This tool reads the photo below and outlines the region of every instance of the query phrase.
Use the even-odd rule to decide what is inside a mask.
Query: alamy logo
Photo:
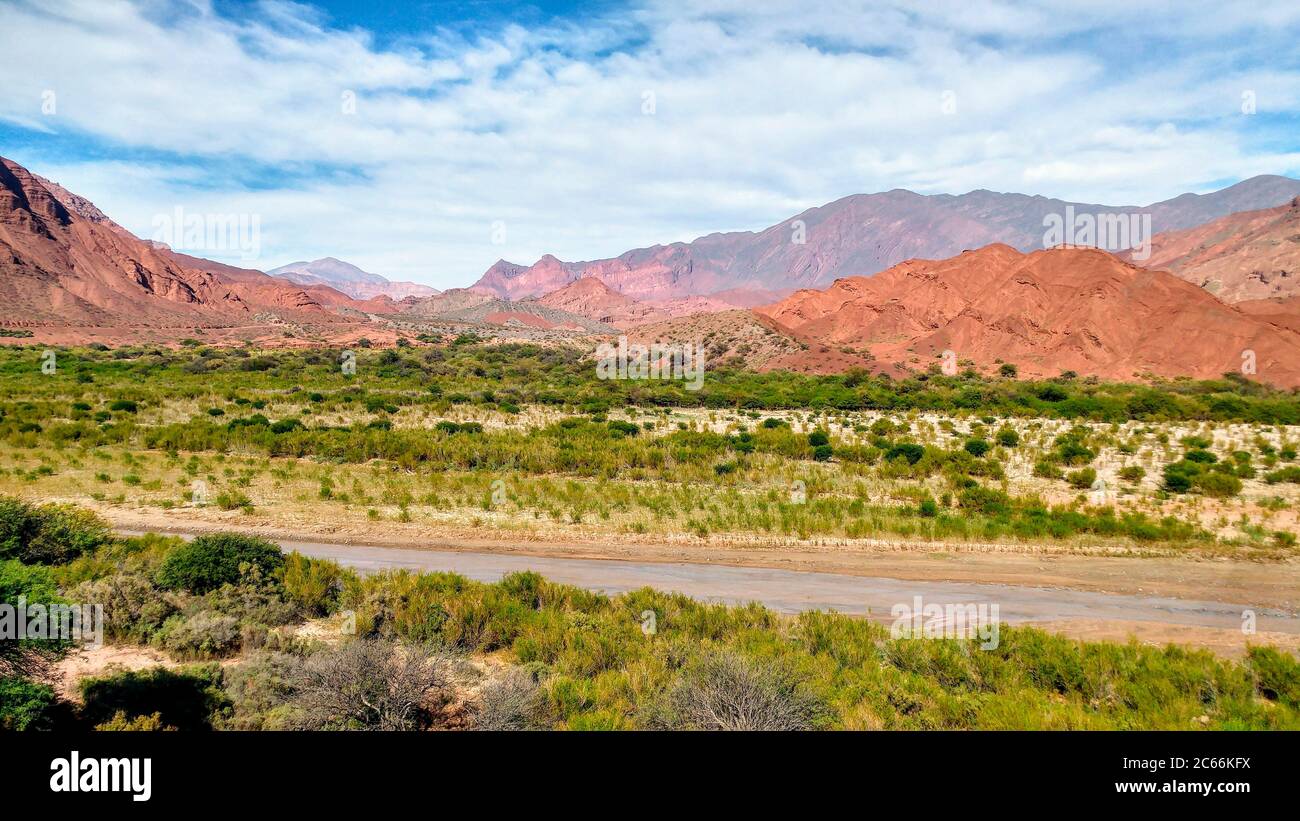
[[[689,343],[683,345],[659,343],[649,345],[629,344],[626,336],[619,336],[617,347],[608,343],[600,343],[595,353],[597,359],[596,374],[598,379],[681,379],[686,381],[685,388],[692,391],[698,391],[702,386],[705,369],[705,357],[702,345]]]
[[[242,260],[253,261],[260,257],[260,214],[204,214],[188,213],[180,206],[176,206],[171,214],[161,213],[154,216],[152,223],[154,229],[153,240],[178,251],[223,252],[238,251]]]
[[[103,645],[103,607],[99,604],[27,603],[26,596],[18,595],[16,603],[0,602],[0,641],[66,641],[97,648]]]
[[[68,758],[54,758],[51,763],[50,789],[54,792],[124,792],[132,794],[132,800],[138,802],[148,801],[151,796],[151,758],[81,758],[79,752],[74,749]]]
[[[1149,259],[1151,252],[1152,225],[1150,213],[1128,213],[1106,212],[1094,214],[1075,212],[1074,205],[1066,206],[1064,214],[1050,213],[1043,218],[1043,226],[1047,229],[1043,237],[1044,247],[1071,246],[1095,247],[1107,251],[1115,252],[1132,249],[1131,257],[1135,260],[1142,261]]]
[[[924,602],[921,596],[916,595],[910,603],[897,603],[891,609],[890,614],[894,621],[891,626],[891,638],[898,639],[915,638],[938,639],[979,639],[981,649],[992,650],[999,646],[1000,638],[999,604],[993,603],[952,603],[945,605]]]

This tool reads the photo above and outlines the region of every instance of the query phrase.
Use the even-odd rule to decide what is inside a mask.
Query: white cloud
[[[528,263],[547,251],[565,259],[590,259],[719,230],[763,228],[800,210],[852,193],[905,187],[931,194],[990,187],[1103,203],[1143,203],[1206,187],[1212,181],[1300,169],[1299,146],[1285,136],[1300,107],[1300,70],[1292,53],[1300,17],[1296,4],[1183,2],[1156,6],[1099,0],[1084,15],[1064,0],[1012,4],[995,0],[908,4],[899,2],[750,3],[733,0],[653,2],[619,13],[528,30],[517,25],[470,33],[462,26],[415,33],[384,49],[366,31],[325,28],[320,15],[305,7],[271,2],[249,19],[221,18],[206,2],[44,1],[1,5],[0,121],[94,142],[95,159],[30,147],[14,158],[88,196],[127,227],[147,236],[153,215],[181,205],[189,212],[260,214],[264,267],[330,254],[386,275],[448,286],[468,284],[499,256]],[[268,169],[268,185],[252,186],[230,169]],[[1257,90],[1259,114],[1239,112],[1244,89]],[[41,115],[41,93],[57,92],[57,114]],[[506,223],[506,244],[491,245],[492,222]],[[641,113],[646,90],[654,93],[654,115]],[[347,91],[355,93],[355,115],[340,104]],[[956,111],[944,113],[946,90]]]

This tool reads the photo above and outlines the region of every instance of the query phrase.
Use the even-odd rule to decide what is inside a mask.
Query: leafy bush
[[[1066,480],[1070,486],[1079,489],[1090,489],[1096,481],[1097,475],[1095,469],[1089,467],[1067,474]]]
[[[1242,488],[1242,482],[1233,472],[1235,468],[1228,463],[1212,464],[1207,467],[1205,463],[1184,459],[1164,466],[1164,487],[1168,492],[1182,493],[1190,491],[1196,491],[1212,497],[1224,498],[1239,494]]]
[[[19,597],[24,597],[29,604],[60,602],[51,571],[46,567],[25,565],[14,559],[0,560],[0,602],[16,604]],[[0,676],[13,674],[24,675],[37,671],[48,660],[62,651],[64,643],[54,640],[14,640],[10,638],[0,638]]]
[[[911,465],[916,465],[925,454],[925,447],[919,444],[913,443],[900,443],[893,445],[887,449],[884,457],[886,461],[892,461],[898,458],[903,458]]]
[[[1177,462],[1166,465],[1163,471],[1163,483],[1164,489],[1172,493],[1183,493],[1190,490],[1195,471],[1185,467],[1193,463]]]
[[[250,730],[277,730],[298,728],[304,724],[297,709],[290,703],[295,693],[293,684],[304,662],[303,657],[280,652],[254,651],[243,658],[240,663],[226,669],[223,681],[226,693],[232,704],[231,713],[221,716],[221,729]]]
[[[173,731],[177,728],[164,725],[160,713],[156,712],[149,715],[140,715],[133,717],[128,717],[125,711],[118,711],[109,721],[96,725],[94,729],[98,731],[121,732],[127,731],[144,732]]]
[[[1032,474],[1036,477],[1050,479],[1060,479],[1064,477],[1064,473],[1054,462],[1044,459],[1035,462]]]
[[[978,438],[971,438],[966,441],[964,445],[964,450],[977,458],[981,458],[987,454],[990,449],[990,445],[986,440]]]
[[[71,505],[50,504],[34,506],[20,500],[0,496],[0,559],[16,559],[26,563],[61,564],[108,543],[112,532],[107,523],[91,511]]]
[[[311,616],[324,616],[337,609],[343,575],[342,568],[334,561],[312,558],[293,552],[285,557],[283,584],[285,595]]]
[[[633,423],[619,420],[611,420],[606,424],[611,433],[620,436],[637,436],[640,432],[639,426]]]
[[[1121,480],[1132,483],[1140,482],[1146,475],[1146,471],[1141,466],[1135,465],[1131,465],[1123,468],[1118,472],[1118,476]]]
[[[176,658],[189,659],[206,659],[223,657],[238,651],[241,645],[240,621],[235,617],[206,610],[202,610],[189,616],[177,615],[168,619],[154,638],[154,643]]]
[[[1257,690],[1266,698],[1293,707],[1300,707],[1300,661],[1271,647],[1250,647],[1247,657],[1249,665],[1255,676]]]
[[[134,570],[125,570],[101,579],[88,580],[73,588],[70,594],[71,600],[100,603],[103,607],[105,634],[109,639],[134,643],[146,643],[178,609],[173,598],[155,585],[152,574]]]
[[[1209,497],[1224,498],[1237,495],[1241,492],[1243,486],[1241,480],[1232,474],[1216,471],[1204,471],[1193,479],[1193,487]]]
[[[78,686],[83,699],[82,715],[93,724],[98,725],[116,721],[120,712],[128,722],[138,717],[158,715],[162,724],[182,731],[211,729],[214,716],[230,704],[220,688],[221,670],[217,665],[204,665],[172,671],[161,666],[139,671],[130,671],[83,679]]]
[[[220,509],[228,511],[243,508],[252,508],[252,503],[251,499],[241,492],[228,490],[224,490],[218,493],[214,500]]]
[[[52,688],[17,676],[0,677],[0,731],[14,731],[51,729],[54,723],[56,697]]]
[[[180,589],[199,594],[214,590],[225,584],[236,584],[240,579],[242,564],[254,565],[266,577],[277,575],[286,561],[278,546],[264,539],[233,533],[219,533],[199,537],[174,549],[167,556],[158,572],[158,583],[165,589]]]

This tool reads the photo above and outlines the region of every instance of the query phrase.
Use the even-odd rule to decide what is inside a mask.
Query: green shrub
[[[98,725],[116,721],[120,712],[127,721],[142,716],[151,717],[157,714],[162,724],[184,731],[211,729],[214,717],[230,703],[220,688],[221,670],[216,664],[174,670],[159,667],[83,679],[78,685],[83,701],[82,714],[90,723]]]
[[[228,511],[242,508],[246,509],[252,507],[252,501],[248,496],[238,491],[224,490],[217,494],[214,500],[218,507],[222,510]]]
[[[50,504],[34,506],[20,500],[0,496],[0,559],[12,558],[28,563],[61,564],[94,550],[107,543],[111,537],[111,531],[107,523],[91,511],[71,505]]]
[[[1165,465],[1163,472],[1163,486],[1166,491],[1173,493],[1184,493],[1191,490],[1193,479],[1200,470],[1193,462],[1180,461]]]
[[[620,420],[611,420],[606,424],[610,432],[618,436],[629,436],[627,437],[637,436],[640,432],[639,426],[633,423]]]
[[[52,572],[48,567],[26,565],[14,559],[0,560],[0,602],[16,605],[19,597],[24,597],[28,604],[60,602]],[[0,676],[12,674],[25,674],[39,670],[42,663],[59,654],[65,646],[63,642],[52,640],[15,640],[11,638],[0,638]]]
[[[1036,477],[1050,479],[1062,479],[1064,475],[1063,471],[1054,463],[1046,459],[1042,459],[1035,462],[1032,474]]]
[[[1010,509],[1011,503],[1010,497],[1003,491],[977,484],[973,484],[960,492],[958,496],[958,504],[963,509],[990,515],[1000,515],[1005,513]]]
[[[219,533],[199,537],[174,549],[166,556],[158,573],[158,584],[167,589],[182,589],[192,593],[201,594],[239,581],[243,564],[253,565],[266,577],[277,576],[284,565],[285,559],[278,546],[264,539],[233,533]]]
[[[981,458],[988,453],[990,449],[990,445],[986,440],[978,438],[971,438],[966,441],[964,445],[964,450],[977,458]]]
[[[344,572],[337,562],[307,557],[293,551],[285,557],[283,580],[284,593],[288,599],[302,608],[304,612],[314,616],[324,616],[337,609]]]
[[[1208,496],[1219,498],[1224,498],[1234,496],[1240,493],[1243,486],[1241,480],[1232,474],[1216,471],[1205,471],[1194,478],[1192,484],[1195,489]]]
[[[109,721],[98,724],[93,728],[97,731],[118,732],[144,732],[173,731],[177,728],[164,725],[160,713],[156,712],[150,715],[141,715],[133,717],[128,717],[125,711],[118,711]]]
[[[238,651],[241,645],[241,633],[239,620],[233,616],[203,610],[188,616],[176,615],[166,621],[159,632],[154,636],[153,643],[174,657],[182,659],[206,659],[223,657]]]
[[[1140,482],[1146,475],[1146,471],[1140,466],[1135,465],[1131,465],[1123,468],[1118,472],[1118,476],[1121,480],[1132,483]]]
[[[1295,658],[1272,647],[1250,647],[1247,655],[1248,663],[1255,676],[1257,690],[1266,698],[1293,707],[1300,707],[1300,663]]]
[[[900,443],[891,446],[887,449],[884,457],[886,461],[892,461],[899,458],[905,459],[911,465],[916,465],[925,454],[925,447],[919,444],[913,443]]]
[[[46,730],[53,727],[57,699],[52,688],[17,676],[0,677],[0,731]]]
[[[1096,470],[1090,467],[1068,473],[1065,480],[1073,487],[1079,489],[1088,489],[1092,487],[1097,478]]]

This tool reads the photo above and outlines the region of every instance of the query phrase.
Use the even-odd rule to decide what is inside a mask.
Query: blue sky
[[[337,256],[383,275],[446,287],[469,284],[499,257],[528,264],[546,252],[574,261],[723,230],[756,230],[844,195],[903,187],[929,194],[985,188],[1112,204],[1142,204],[1271,172],[1300,177],[1300,4],[1293,2],[1159,2],[1036,0],[754,2],[750,0],[607,2],[255,2],[244,0],[5,0],[0,12],[0,152],[86,196],[135,233],[149,238],[160,214],[253,214],[261,226],[260,255],[253,261],[216,249],[191,249],[206,256],[266,269],[298,259]]]

